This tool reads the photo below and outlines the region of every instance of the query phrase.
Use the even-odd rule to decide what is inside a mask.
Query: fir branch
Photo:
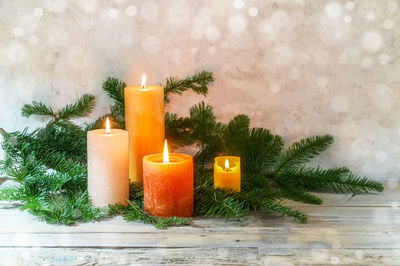
[[[32,104],[25,104],[22,109],[21,113],[23,117],[29,117],[32,115],[46,116],[55,117],[55,115],[51,107],[44,104],[40,102],[33,101]]]
[[[95,103],[95,96],[88,94],[84,94],[78,99],[76,103],[67,105],[59,111],[56,114],[56,121],[61,120],[59,119],[67,120],[88,116],[92,111],[94,109]]]
[[[111,115],[118,124],[118,127],[123,128],[125,128],[125,99],[124,92],[126,85],[125,83],[116,78],[110,77],[108,77],[103,83],[102,88],[113,101],[114,103],[111,107]]]
[[[240,150],[238,154],[241,158],[242,163],[241,163],[243,171],[249,173],[264,173],[275,164],[283,148],[283,142],[282,137],[271,134],[270,131],[262,128],[253,128],[245,138],[241,140],[237,140],[237,143],[242,143]]]
[[[184,79],[180,80],[174,77],[167,78],[166,83],[164,87],[164,103],[166,104],[170,102],[169,95],[172,94],[181,94],[186,90],[190,89],[199,94],[206,95],[208,91],[208,85],[214,81],[213,73],[205,71],[203,71],[191,76],[187,77]]]
[[[22,195],[21,187],[13,185],[12,187],[11,185],[4,188],[0,189],[0,201],[18,201],[21,199]]]
[[[151,215],[144,211],[143,205],[143,201],[133,200],[135,201],[129,201],[130,207],[126,209],[123,215],[124,219],[129,222],[136,221],[141,221],[145,223],[154,225],[157,229],[165,229],[169,227],[185,225],[191,223],[192,219],[190,218],[173,217],[163,218],[156,217]]]
[[[355,175],[346,167],[341,167],[329,169],[313,168],[309,168],[301,167],[301,168],[286,170],[280,174],[285,178],[286,182],[293,184],[299,185],[307,189],[312,190],[348,194],[358,194],[375,192],[379,192],[383,191],[383,187],[381,183],[376,181],[370,180],[365,177],[359,177]]]
[[[206,144],[212,141],[212,137],[216,137],[215,131],[216,125],[217,127],[216,118],[212,106],[208,104],[206,105],[204,101],[200,103],[195,105],[190,108],[190,118],[192,126],[192,137],[203,144]]]
[[[286,168],[295,167],[308,162],[314,157],[329,147],[329,145],[333,143],[333,137],[329,135],[322,136],[315,136],[303,139],[298,142],[293,143],[283,154],[277,163],[275,167],[276,171]]]
[[[102,217],[101,211],[91,206],[88,201],[87,192],[79,192],[55,194],[48,197],[37,197],[34,201],[26,202],[22,209],[27,209],[30,213],[51,224],[60,223],[67,225],[71,225],[78,221],[88,222],[91,221],[96,220]]]
[[[285,198],[304,203],[309,204],[321,205],[324,202],[320,198],[312,194],[307,192],[300,187],[294,187],[289,184],[284,184],[283,182],[279,182],[280,187],[283,195]]]
[[[243,114],[239,114],[230,120],[230,121],[224,128],[223,136],[232,140],[232,142],[240,140],[248,136],[249,132],[249,130],[250,120],[248,116]]]
[[[129,208],[129,206],[127,206],[119,204],[111,204],[106,207],[102,208],[102,212],[103,212],[105,216],[109,217],[113,217],[122,214],[120,213],[125,213]]]
[[[243,149],[246,144],[244,140],[248,138],[249,134],[249,128],[250,120],[247,115],[240,114],[234,117],[228,124],[223,126],[222,132],[222,138],[224,142],[224,150],[227,155],[240,155],[240,153]]]
[[[133,201],[142,201],[143,199],[144,194],[143,189],[143,184],[134,182],[132,183],[130,183],[129,194],[130,200]]]
[[[297,210],[293,210],[290,208],[286,206],[281,205],[282,201],[265,201],[264,204],[263,209],[266,214],[273,212],[282,215],[288,216],[293,218],[297,221],[304,223],[307,221],[307,216],[303,213]]]
[[[172,146],[175,147],[183,146],[192,144],[194,140],[193,140],[191,135],[192,131],[191,126],[192,128],[191,119],[187,118],[178,117],[178,114],[166,112],[165,115],[165,137]]]
[[[113,77],[107,77],[102,86],[103,89],[107,94],[110,98],[114,100],[114,103],[120,106],[124,106],[124,90],[126,86],[126,84],[118,79]]]
[[[123,216],[125,220],[130,221],[142,221],[149,224],[157,224],[157,218],[152,216],[146,212],[145,211],[144,212],[143,201],[128,201],[130,205],[130,207],[127,211]]]
[[[166,229],[169,227],[179,226],[188,225],[192,222],[192,219],[190,218],[178,217],[169,217],[167,218],[158,218],[156,223],[155,226],[158,229]]]
[[[195,212],[196,214],[206,216],[223,217],[227,220],[234,218],[241,218],[247,215],[249,210],[249,207],[247,203],[238,199],[236,196],[237,192],[226,190],[221,189],[217,188],[207,187],[201,186],[203,187],[198,187],[195,191],[195,203],[196,201]]]

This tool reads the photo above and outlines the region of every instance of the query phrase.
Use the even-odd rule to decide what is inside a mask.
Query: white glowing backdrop
[[[139,84],[142,73],[146,73],[151,84],[162,82],[171,75],[182,77],[203,69],[213,71],[216,79],[206,100],[214,106],[219,119],[226,121],[238,113],[246,113],[252,118],[252,126],[266,127],[290,141],[314,134],[331,133],[337,138],[330,150],[322,155],[317,162],[324,166],[347,165],[357,172],[382,180],[392,180],[388,183],[395,187],[400,179],[400,107],[399,103],[400,59],[400,2],[389,0],[339,1],[284,0],[276,1],[250,0],[194,0],[190,1],[100,0],[44,0],[40,1],[0,0],[0,126],[10,131],[38,125],[40,121],[30,121],[18,116],[22,105],[34,99],[59,107],[72,102],[83,93],[92,93],[99,97],[94,117],[108,111],[109,99],[101,92],[101,83],[109,74],[121,78],[130,84]],[[188,93],[180,97],[174,97],[169,108],[183,115],[187,114],[189,106],[202,100],[201,96]]]

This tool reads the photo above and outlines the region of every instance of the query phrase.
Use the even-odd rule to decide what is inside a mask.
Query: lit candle
[[[193,214],[193,156],[182,154],[168,153],[167,143],[165,140],[164,153],[148,155],[143,158],[143,176],[144,198],[144,210],[154,216],[163,217],[191,217]]]
[[[125,89],[125,112],[126,128],[129,132],[129,174],[131,181],[141,183],[143,174],[142,168],[143,166],[142,160],[145,155],[158,153],[162,152],[164,137],[164,89],[160,86],[152,86],[146,85],[146,76],[143,74],[141,86],[127,86]]]
[[[217,188],[217,187],[222,188],[235,190],[240,192],[241,182],[240,158],[235,156],[220,156],[215,158],[214,169],[214,187]]]
[[[129,197],[128,153],[128,131],[117,129],[111,129],[108,117],[106,123],[106,129],[100,129],[89,131],[87,134],[88,171],[88,193],[93,205],[97,207],[102,207],[111,204],[117,204],[127,205]]]

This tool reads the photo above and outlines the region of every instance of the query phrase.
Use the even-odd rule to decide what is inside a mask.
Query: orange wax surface
[[[214,187],[226,188],[227,189],[232,189],[240,192],[241,184],[240,157],[232,156],[220,156],[215,158],[214,171]],[[225,165],[227,159],[229,163],[229,168],[226,168]]]
[[[125,112],[126,128],[129,133],[129,175],[131,182],[136,182],[141,183],[143,174],[142,171],[142,162],[143,156],[162,152],[164,141],[164,89],[160,86],[129,86],[124,89],[125,99]]]
[[[143,175],[144,197],[144,210],[154,216],[163,217],[191,217],[193,214],[193,157],[189,155],[171,153],[169,156],[169,163],[163,163],[163,154],[156,154],[148,155],[143,158]]]

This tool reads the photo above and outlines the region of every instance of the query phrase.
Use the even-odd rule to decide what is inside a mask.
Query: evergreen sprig
[[[283,168],[287,168],[299,166],[310,161],[314,157],[320,153],[328,148],[333,142],[333,137],[329,135],[322,136],[315,136],[306,138],[292,144],[284,153],[281,157],[277,164],[275,168],[280,171]]]
[[[289,169],[281,173],[280,179],[284,182],[289,182],[292,184],[296,183],[299,186],[303,187],[304,189],[311,190],[329,192],[351,194],[360,194],[378,191],[383,191],[383,187],[381,183],[376,181],[370,180],[365,177],[359,177],[355,175],[346,167],[340,167],[329,169],[302,167],[299,168]]]
[[[351,194],[357,194],[383,191],[383,187],[381,183],[354,175],[346,166],[329,169],[315,168],[306,165],[311,159],[328,148],[334,139],[331,135],[309,137],[294,143],[284,150],[283,138],[263,128],[250,128],[250,118],[243,114],[237,115],[227,123],[218,122],[212,106],[203,102],[190,107],[189,117],[181,117],[173,113],[165,113],[165,134],[172,147],[177,147],[196,144],[198,151],[194,155],[195,169],[194,206],[196,215],[222,217],[227,220],[245,218],[250,211],[254,210],[266,215],[272,213],[289,216],[300,222],[305,222],[307,218],[305,214],[283,205],[283,198],[311,204],[321,204],[322,200],[310,192],[317,191]],[[0,189],[0,200],[18,201],[23,208],[49,223],[73,224],[78,221],[87,222],[108,216],[121,215],[128,221],[140,221],[151,224],[158,228],[188,224],[192,219],[175,217],[167,218],[154,217],[145,212],[143,206],[143,187],[136,183],[131,184],[129,206],[112,205],[102,209],[92,207],[87,191],[86,136],[87,131],[103,125],[106,116],[110,116],[114,127],[124,128],[125,123],[124,110],[124,93],[125,83],[115,78],[107,78],[103,84],[103,89],[113,102],[110,113],[83,127],[74,123],[73,119],[87,116],[94,109],[95,97],[86,93],[73,104],[69,104],[57,111],[43,103],[34,101],[30,104],[24,105],[22,115],[27,117],[37,115],[49,117],[47,124],[30,132],[26,129],[20,132],[9,133],[0,128],[0,133],[3,138],[2,147],[7,155],[0,162],[0,173],[17,184]],[[212,165],[214,157],[220,155],[231,155],[240,156],[242,171],[241,192],[214,188],[213,184]],[[180,80],[174,77],[166,79],[165,92],[165,103],[168,104],[170,94],[180,94],[189,89],[206,96],[208,90],[208,86],[214,79],[212,73],[204,71]]]
[[[23,117],[29,117],[32,115],[52,116],[53,117],[55,116],[54,112],[51,107],[48,106],[40,102],[33,101],[32,104],[27,104],[23,106],[21,113]]]
[[[44,116],[48,116],[52,118],[56,122],[60,120],[70,120],[76,118],[85,117],[89,115],[92,111],[95,105],[95,96],[88,94],[84,94],[78,99],[76,103],[67,105],[55,113],[51,107],[39,102],[33,101],[32,104],[28,104],[24,105],[21,112],[22,116],[26,117],[30,117],[32,115]]]
[[[202,71],[192,76],[189,76],[183,79],[179,79],[174,77],[167,78],[166,83],[164,87],[164,102],[167,103],[170,101],[169,96],[171,93],[176,94],[181,94],[186,90],[190,89],[199,94],[206,95],[208,91],[208,85],[214,81],[213,73],[206,71]]]
[[[124,90],[127,84],[115,78],[109,77],[103,82],[102,88],[111,99],[112,99],[114,104],[111,108],[111,113],[108,115],[114,117],[113,121],[117,123],[118,127],[125,128],[125,101]],[[102,116],[99,121],[102,121],[106,118]],[[99,126],[98,124],[95,126]]]
[[[67,105],[59,111],[57,112],[56,117],[60,120],[70,120],[76,118],[85,117],[89,115],[92,111],[94,109],[95,103],[95,96],[88,94],[84,94],[83,96],[78,99],[76,103]]]

